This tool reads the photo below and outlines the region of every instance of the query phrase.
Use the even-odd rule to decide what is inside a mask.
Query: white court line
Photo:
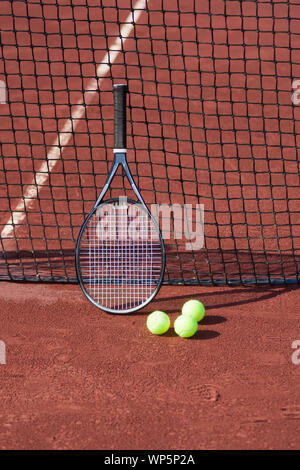
[[[85,106],[78,104],[72,108],[71,117],[67,120],[48,153],[45,161],[36,173],[35,177],[27,189],[23,196],[12,213],[1,233],[1,238],[13,238],[15,229],[14,224],[21,224],[26,217],[26,212],[33,204],[38,195],[39,190],[48,179],[49,175],[54,168],[58,160],[61,158],[62,148],[68,144],[76,128],[76,120],[81,119],[85,112]],[[85,105],[90,103],[99,89],[99,82],[106,76],[110,69],[110,64],[113,64],[119,54],[123,50],[123,46],[132,31],[134,26],[145,9],[148,0],[138,0],[132,12],[131,11],[120,30],[120,35],[114,42],[101,63],[97,68],[97,77],[101,77],[99,80],[95,79],[90,80],[86,89],[85,100]]]

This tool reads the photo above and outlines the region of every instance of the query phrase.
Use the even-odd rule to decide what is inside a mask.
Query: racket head
[[[165,269],[165,251],[163,239],[157,223],[146,206],[136,201],[125,198],[114,198],[102,202],[90,213],[80,230],[76,246],[76,254],[75,258],[77,275],[82,291],[95,306],[109,313],[118,314],[127,314],[139,310],[145,306],[155,297],[162,283]]]

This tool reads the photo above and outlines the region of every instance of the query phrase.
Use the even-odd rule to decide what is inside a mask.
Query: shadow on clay
[[[211,330],[205,330],[199,329],[195,334],[195,335],[189,338],[182,338],[182,340],[194,340],[192,341],[199,340],[206,340],[213,339],[219,336],[220,334],[221,333]],[[163,336],[168,337],[177,337],[178,339],[178,335],[175,333],[174,328],[171,327]]]
[[[208,315],[207,317],[206,315],[200,323],[202,325],[211,325],[220,324],[226,322],[227,320],[226,318],[222,316],[212,315]]]
[[[172,295],[167,297],[157,296],[150,304],[161,303],[167,306],[163,309],[167,313],[176,313],[176,309],[174,305],[178,306],[177,309],[179,313],[184,302],[192,298],[201,300],[204,304],[207,311],[211,309],[217,309],[235,306],[245,305],[255,303],[257,304],[261,301],[277,297],[281,295],[293,291],[300,286],[279,287],[275,286],[263,286],[261,287],[255,287],[225,288],[227,289],[221,288],[216,289],[209,287],[207,288],[206,292],[197,293],[190,290],[190,293],[177,296]],[[253,294],[257,294],[254,297]]]

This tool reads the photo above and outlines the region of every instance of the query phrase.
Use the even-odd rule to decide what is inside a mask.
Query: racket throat
[[[124,160],[126,163],[126,154],[124,153],[115,153],[114,156],[114,160],[109,174],[106,181],[105,185],[104,185],[100,194],[96,202],[94,207],[96,208],[100,203],[103,199],[115,175],[117,171],[120,164],[124,167]]]
[[[106,182],[95,204],[95,208],[100,204],[104,197],[120,165],[121,165],[128,179],[135,194],[140,202],[145,206],[145,204],[140,194],[132,176],[131,172],[126,159],[126,149],[114,149],[114,161]]]

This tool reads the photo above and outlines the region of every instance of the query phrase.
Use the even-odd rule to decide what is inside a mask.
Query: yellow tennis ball
[[[182,310],[182,315],[187,315],[191,316],[198,322],[199,322],[204,318],[205,314],[205,308],[202,302],[199,301],[194,299],[192,299],[184,303]]]
[[[169,316],[165,313],[161,311],[153,311],[147,318],[147,327],[151,333],[158,335],[164,334],[169,329],[170,325],[170,320]]]
[[[196,320],[191,316],[185,315],[181,315],[175,320],[174,325],[174,329],[177,334],[181,337],[186,338],[190,337],[194,335],[198,329],[198,324]]]

